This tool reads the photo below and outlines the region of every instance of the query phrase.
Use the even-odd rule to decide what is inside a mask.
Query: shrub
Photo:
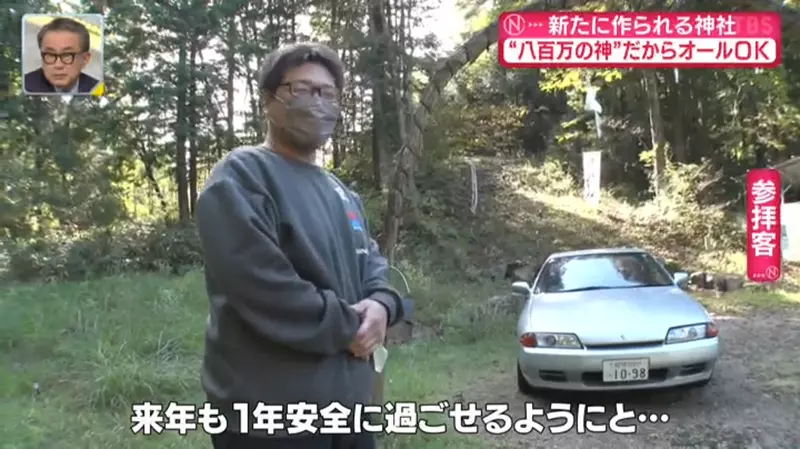
[[[131,272],[165,272],[180,274],[193,267],[201,266],[203,262],[199,237],[194,226],[178,227],[163,223],[127,222],[82,233],[56,233],[45,237],[7,242],[0,249],[0,277],[16,281],[63,281],[82,280]],[[373,233],[380,233],[382,221],[381,210],[386,198],[378,192],[367,192],[362,199]]]
[[[78,234],[68,234],[62,233],[32,240],[12,242],[7,249],[8,255],[6,277],[12,280],[24,281],[41,280],[48,281],[71,280],[81,280],[132,271],[167,271],[180,274],[190,267],[202,264],[202,254],[195,227],[173,227],[163,224],[124,223],[120,225]]]
[[[726,205],[714,204],[715,195],[712,194],[719,181],[717,175],[710,172],[707,165],[683,164],[674,164],[665,174],[665,181],[661,191],[649,201],[631,210],[630,219],[635,223],[651,231],[653,235],[659,235],[663,244],[676,248],[690,248],[709,250],[727,250],[744,251],[745,233],[732,213],[726,209]]]
[[[527,184],[538,191],[548,193],[554,195],[576,195],[579,191],[578,185],[573,174],[571,174],[567,165],[556,160],[549,159],[540,164],[533,165],[527,165],[526,170],[528,175]]]

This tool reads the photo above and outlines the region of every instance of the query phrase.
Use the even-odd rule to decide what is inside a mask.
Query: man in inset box
[[[41,28],[37,36],[38,46],[40,53],[42,64],[40,68],[25,74],[23,88],[28,93],[62,93],[67,94],[90,93],[100,81],[82,71],[89,63],[91,59],[90,33],[84,25],[74,20],[67,18],[57,18]]]

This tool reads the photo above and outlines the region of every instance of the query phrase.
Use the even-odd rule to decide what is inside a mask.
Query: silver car
[[[513,290],[528,297],[518,323],[517,335],[519,340],[518,385],[521,392],[529,394],[538,389],[580,390],[625,390],[707,384],[711,380],[719,351],[719,331],[705,308],[681,288],[688,282],[688,273],[670,274],[659,260],[645,251],[637,249],[619,248],[555,253],[545,261],[532,285],[525,282],[514,282]]]

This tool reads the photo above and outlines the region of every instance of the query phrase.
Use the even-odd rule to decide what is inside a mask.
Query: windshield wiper
[[[670,284],[642,284],[640,285],[633,285],[625,286],[613,287],[615,288],[622,289],[637,288],[658,287],[668,287],[672,285]]]
[[[612,289],[617,287],[599,286],[592,286],[590,287],[586,287],[574,289],[557,291],[551,293],[562,293],[577,292],[586,291],[597,290]]]

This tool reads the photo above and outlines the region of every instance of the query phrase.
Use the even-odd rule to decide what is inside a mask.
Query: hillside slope
[[[729,228],[720,223],[720,214],[695,215],[693,210],[684,205],[649,204],[642,206],[632,206],[605,195],[598,209],[591,208],[580,198],[578,186],[555,164],[538,165],[528,161],[488,158],[468,159],[455,160],[446,165],[424,171],[417,179],[418,197],[414,219],[407,221],[403,236],[404,250],[424,259],[430,259],[467,272],[471,276],[497,276],[507,264],[519,261],[534,266],[553,252],[559,251],[612,246],[633,246],[651,250],[688,271],[707,269],[744,273],[743,233],[734,226]],[[478,203],[474,215],[470,210],[472,191],[470,161],[476,166]]]

